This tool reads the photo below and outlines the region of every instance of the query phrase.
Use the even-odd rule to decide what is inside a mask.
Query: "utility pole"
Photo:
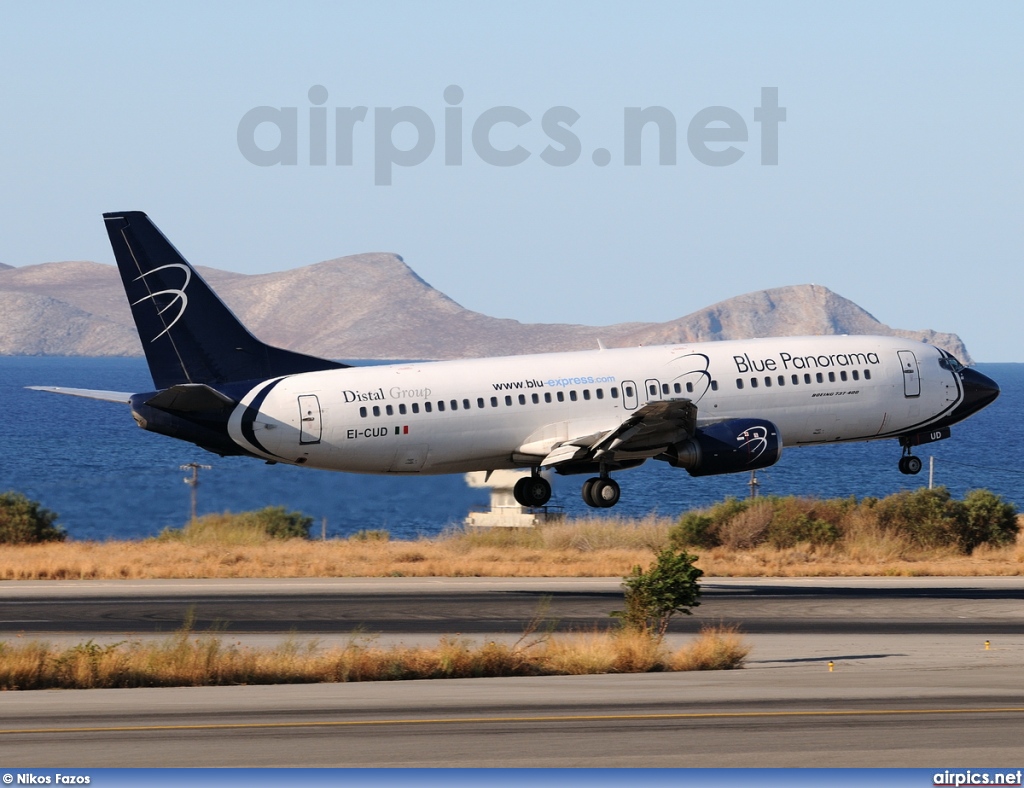
[[[183,481],[191,487],[191,521],[194,522],[197,518],[197,489],[199,485],[199,478],[198,473],[200,469],[211,470],[212,466],[192,462],[184,465],[180,465],[180,470],[191,470],[191,475],[184,477]]]
[[[756,476],[756,470],[752,470],[748,484],[750,490],[749,497],[752,499],[756,499],[758,495],[758,488],[760,484]]]
[[[934,483],[934,456],[929,456],[929,478],[928,489],[933,489]]]

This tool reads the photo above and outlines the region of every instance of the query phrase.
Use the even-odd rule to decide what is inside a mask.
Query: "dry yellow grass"
[[[667,654],[661,639],[628,631],[580,635],[525,637],[514,645],[489,642],[477,645],[464,638],[444,638],[434,648],[395,646],[382,649],[366,639],[354,639],[342,648],[321,649],[314,640],[305,644],[292,640],[272,649],[248,648],[225,642],[222,637],[181,632],[156,645],[137,641],[101,646],[91,641],[61,650],[39,640],[15,644],[0,642],[0,691],[57,688],[122,688],[152,686],[192,686],[368,681],[435,678],[649,672],[667,670],[735,669],[741,667],[749,651],[733,631],[707,630],[676,654]]]
[[[539,529],[504,529],[472,533],[454,531],[437,538],[406,541],[363,539],[317,541],[268,539],[245,544],[191,543],[184,541],[150,540],[135,542],[72,542],[31,545],[0,545],[0,580],[79,579],[329,577],[438,576],[459,577],[602,577],[626,575],[635,564],[648,565],[653,552],[665,547],[672,519],[650,517],[640,520],[578,520],[552,524]],[[863,536],[849,544],[781,549],[764,546],[740,550],[723,547],[700,551],[699,565],[708,576],[825,576],[1024,575],[1024,544],[998,549],[981,547],[968,557],[952,550],[911,551],[905,544],[879,534]]]

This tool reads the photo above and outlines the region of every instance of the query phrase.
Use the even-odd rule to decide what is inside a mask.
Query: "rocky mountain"
[[[327,358],[455,358],[595,348],[600,339],[607,347],[644,345],[754,337],[817,334],[882,334],[918,339],[945,348],[967,363],[971,359],[961,340],[954,334],[896,329],[884,325],[854,303],[819,285],[796,285],[734,297],[668,323],[629,323],[600,327],[560,324],[524,324],[467,310],[419,278],[398,255],[381,253],[349,256],[279,273],[246,275],[201,267],[202,275],[258,338],[275,345]],[[115,267],[91,262],[61,262],[14,268],[0,265],[0,355],[141,355],[141,348]]]

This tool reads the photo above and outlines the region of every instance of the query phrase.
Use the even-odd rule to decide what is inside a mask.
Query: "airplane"
[[[439,474],[528,468],[513,492],[524,507],[542,507],[551,499],[551,484],[541,471],[591,476],[582,485],[582,498],[590,507],[607,508],[618,503],[621,488],[611,474],[654,459],[685,470],[693,477],[754,471],[777,463],[784,448],[896,438],[903,449],[898,470],[913,475],[922,469],[913,447],[950,437],[950,427],[989,405],[1000,394],[997,383],[938,347],[902,338],[879,336],[778,337],[444,361],[354,366],[270,346],[254,337],[143,212],[129,211],[102,214],[154,384],[154,391],[135,393],[34,386],[39,390],[128,404],[135,421],[143,429],[187,441],[222,456],[248,456],[275,463],[366,474]]]

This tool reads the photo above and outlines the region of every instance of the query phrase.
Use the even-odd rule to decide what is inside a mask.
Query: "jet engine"
[[[762,419],[740,418],[720,422],[696,429],[692,438],[675,445],[657,459],[666,459],[672,466],[686,469],[689,474],[695,477],[756,470],[776,464],[782,454],[782,443],[776,424]]]

